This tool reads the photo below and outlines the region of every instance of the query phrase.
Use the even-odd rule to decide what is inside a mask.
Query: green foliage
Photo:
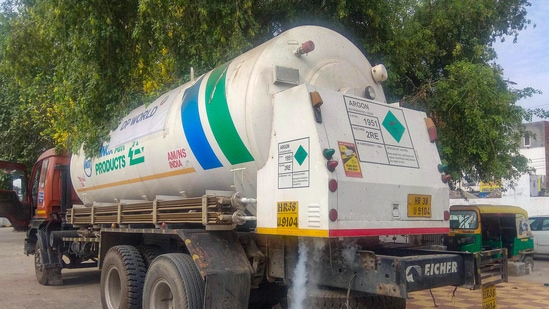
[[[0,157],[33,161],[42,150],[54,146],[76,150],[84,143],[87,153],[97,153],[101,142],[128,110],[153,99],[160,93],[188,79],[191,66],[199,75],[285,30],[303,24],[322,25],[343,33],[362,49],[373,64],[385,63],[391,75],[384,88],[390,101],[399,101],[406,106],[426,111],[439,126],[441,154],[455,178],[463,175],[484,180],[515,177],[526,170],[525,159],[518,154],[518,141],[522,129],[521,118],[545,113],[541,111],[526,112],[514,104],[518,99],[535,94],[533,89],[512,89],[502,78],[501,70],[493,62],[497,57],[490,43],[509,35],[516,40],[518,33],[527,26],[526,9],[530,4],[525,0],[354,0],[280,0],[276,1],[254,0],[121,0],[117,1],[79,0],[9,0],[4,2],[0,25],[0,120],[2,143]]]
[[[439,138],[441,147],[441,153],[454,177],[459,179],[463,175],[469,179],[482,180],[490,180],[495,176],[507,178],[516,178],[526,169],[526,160],[517,152],[524,132],[522,122],[524,110],[514,104],[515,99],[513,93],[509,92],[498,70],[485,64],[476,64],[465,61],[458,61],[446,67],[447,75],[437,81],[432,89],[426,91],[427,95],[425,99],[427,110],[434,110],[438,111],[433,116],[438,125]]]
[[[370,49],[374,59],[383,59],[390,73],[386,87],[389,100],[400,100],[402,105],[426,111],[435,121],[439,129],[441,155],[455,179],[467,178],[486,181],[503,179],[514,179],[527,170],[527,160],[518,153],[523,129],[521,121],[530,115],[514,104],[518,99],[533,95],[536,91],[530,88],[519,90],[511,89],[502,79],[502,71],[495,65],[490,65],[497,57],[491,45],[496,39],[509,35],[514,37],[531,22],[526,19],[526,9],[530,4],[525,0],[496,1],[490,0],[432,0],[428,1],[389,1],[394,15],[402,17],[386,25],[390,29],[384,32],[388,34],[383,41],[377,41],[374,48]]]
[[[17,18],[15,11],[17,5],[7,0],[3,5],[3,13],[0,17],[0,139],[1,143],[0,156],[3,160],[18,161],[31,166],[39,153],[53,145],[52,138],[44,133],[48,126],[42,121],[43,111],[40,106],[33,104],[43,99],[47,100],[48,93],[40,89],[48,89],[48,58],[39,52],[50,47],[37,39],[38,35],[27,22]],[[20,49],[26,49],[36,51],[33,55],[25,55]],[[13,44],[19,37],[20,43]],[[14,63],[10,59],[16,60]]]
[[[1,67],[11,94],[2,101],[5,118],[7,127],[19,130],[16,125],[32,129],[31,136],[42,137],[41,141],[33,141],[31,145],[41,145],[28,156],[36,158],[41,151],[52,146],[76,150],[83,144],[87,153],[97,154],[109,131],[116,127],[120,118],[130,109],[150,101],[160,92],[183,80],[192,65],[200,74],[252,46],[245,36],[253,36],[257,26],[250,14],[251,1],[238,1],[234,3],[223,1],[179,1],[131,0],[117,1],[37,0],[33,1],[8,1],[4,10],[2,61]],[[12,139],[26,144],[31,141],[14,135]],[[14,113],[13,105],[20,106],[21,113]],[[10,157],[4,153],[0,149],[0,156]]]

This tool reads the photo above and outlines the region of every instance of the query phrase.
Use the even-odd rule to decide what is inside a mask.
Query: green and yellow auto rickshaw
[[[533,257],[534,251],[534,246],[532,234],[528,222],[528,214],[523,208],[515,206],[491,205],[455,205],[450,207],[450,233],[445,239],[445,244],[449,250],[473,252],[503,248],[507,248],[508,254],[508,258],[513,261],[524,262],[529,269],[533,269],[534,263]]]

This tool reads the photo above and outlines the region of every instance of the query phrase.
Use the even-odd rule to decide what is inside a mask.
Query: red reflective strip
[[[440,228],[405,228],[371,229],[339,229],[333,230],[332,228],[329,232],[329,237],[344,237],[367,236],[396,235],[428,234],[446,234],[450,231],[449,227],[442,227]]]

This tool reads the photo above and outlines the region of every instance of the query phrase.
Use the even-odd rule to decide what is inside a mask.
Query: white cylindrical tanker
[[[123,200],[151,200],[160,195],[183,196],[201,196],[208,190],[229,191],[238,191],[247,197],[256,197],[256,171],[264,166],[269,154],[273,113],[272,98],[274,94],[302,83],[364,97],[366,87],[370,85],[376,94],[376,101],[385,102],[382,88],[374,79],[371,72],[372,67],[360,50],[342,35],[325,28],[314,26],[304,26],[289,30],[196,79],[164,94],[149,105],[140,107],[129,113],[111,134],[109,143],[103,145],[100,156],[90,159],[85,157],[82,153],[73,155],[71,163],[71,176],[74,188],[80,198],[86,205],[117,202]]]

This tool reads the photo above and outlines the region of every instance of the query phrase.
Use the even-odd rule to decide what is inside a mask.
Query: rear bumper
[[[359,259],[353,265],[333,251],[331,260],[324,258],[323,265],[314,276],[317,284],[369,293],[405,298],[412,292],[446,286],[459,286],[471,289],[477,289],[485,285],[492,285],[507,280],[507,262],[497,258],[492,258],[503,250],[492,250],[497,252],[491,252],[469,253],[400,248],[394,248],[375,252],[369,251],[359,251]],[[506,254],[498,254],[503,258]]]

